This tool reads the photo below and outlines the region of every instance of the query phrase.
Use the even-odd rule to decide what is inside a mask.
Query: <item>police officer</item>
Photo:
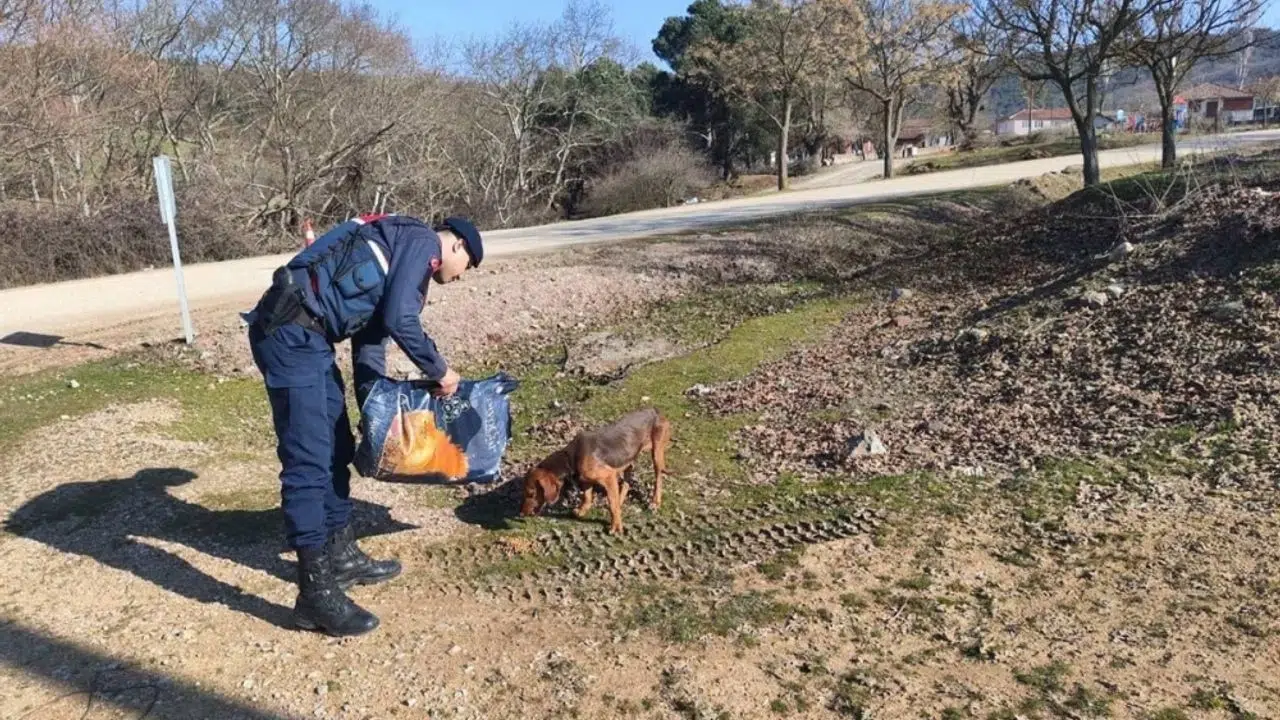
[[[357,400],[362,405],[367,386],[384,373],[387,338],[394,340],[442,396],[455,393],[460,379],[423,330],[420,320],[430,279],[442,284],[454,281],[484,258],[481,237],[471,221],[453,216],[434,227],[406,215],[365,215],[337,225],[275,272],[272,283],[253,311],[245,314],[253,357],[263,376],[272,411],[281,471],[281,500],[289,545],[297,551],[299,591],[293,612],[296,626],[339,636],[358,635],[375,629],[380,621],[344,594],[352,585],[377,583],[397,576],[402,569],[396,560],[372,560],[357,546],[350,524],[349,479],[355,444],[345,405],[343,377],[335,361],[334,343],[351,339]]]

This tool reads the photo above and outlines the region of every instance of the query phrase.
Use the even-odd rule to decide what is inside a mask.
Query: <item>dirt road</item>
[[[679,232],[732,224],[811,209],[881,201],[901,197],[1003,184],[1079,165],[1079,158],[1069,156],[900,178],[869,184],[851,184],[631,213],[622,215],[486,233],[487,255],[492,257]],[[117,328],[120,339],[167,325],[181,335],[175,279],[169,268],[0,291],[0,342],[18,332],[75,339],[79,333]],[[269,256],[184,267],[185,283],[193,311],[210,310],[226,313],[249,306],[286,256]],[[1185,143],[1183,154],[1222,150],[1280,139],[1280,130],[1206,137]],[[1099,156],[1103,168],[1151,162],[1159,159],[1158,145],[1103,151]],[[20,335],[17,342],[30,344],[31,339]]]

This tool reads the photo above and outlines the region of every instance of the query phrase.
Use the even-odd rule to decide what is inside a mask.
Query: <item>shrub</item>
[[[712,171],[701,156],[678,144],[667,144],[650,150],[638,149],[634,156],[589,183],[582,211],[585,216],[593,217],[674,205],[712,182]]]
[[[135,271],[151,266],[162,267],[171,264],[169,239],[154,197],[133,197],[113,204],[88,217],[73,207],[57,207],[20,202],[0,206],[0,288],[5,288]],[[183,263],[224,260],[288,249],[284,238],[268,238],[259,232],[245,229],[222,211],[221,204],[208,197],[193,193],[178,197],[178,232]]]

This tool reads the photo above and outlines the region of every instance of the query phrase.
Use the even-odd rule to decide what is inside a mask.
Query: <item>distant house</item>
[[[1039,109],[1021,110],[998,123],[996,130],[996,135],[1028,135],[1035,132],[1050,131],[1064,131],[1074,129],[1074,123],[1069,108],[1064,108]]]
[[[1126,113],[1122,110],[1117,110],[1111,114],[1099,112],[1095,114],[1094,123],[1095,130],[1099,132],[1109,132],[1124,131],[1126,128]]]
[[[1180,95],[1187,102],[1188,115],[1214,121],[1220,124],[1229,124],[1249,122],[1253,120],[1255,100],[1252,92],[1214,84],[1203,84],[1190,88]]]
[[[904,150],[909,148],[922,149],[933,147],[941,147],[949,145],[951,140],[947,133],[937,131],[932,121],[924,119],[908,119],[903,122],[895,145],[895,149],[899,155],[904,154]]]

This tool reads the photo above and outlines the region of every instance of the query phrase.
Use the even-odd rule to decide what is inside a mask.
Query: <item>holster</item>
[[[272,284],[260,299],[255,310],[257,318],[256,322],[264,334],[269,335],[285,325],[294,323],[321,334],[325,333],[322,323],[312,315],[305,305],[303,289],[294,282],[292,271],[282,266],[273,273]]]

